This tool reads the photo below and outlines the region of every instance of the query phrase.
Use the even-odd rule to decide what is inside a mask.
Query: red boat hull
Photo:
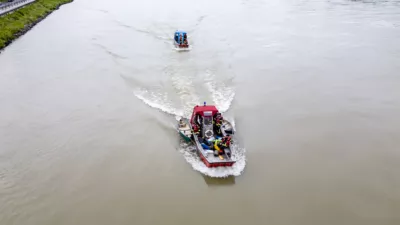
[[[200,142],[199,143],[198,138],[196,135],[194,139],[195,145],[196,143],[197,152],[202,161],[206,166],[210,168],[217,167],[230,167],[234,165],[235,161],[231,160],[229,155],[229,159],[219,160],[211,160],[211,162],[205,157],[205,153]],[[195,116],[198,115],[204,116],[206,112],[207,113],[211,113],[212,117],[213,116],[217,113],[218,113],[218,109],[214,106],[213,105],[207,106],[208,105],[200,106],[196,106],[194,107],[192,115],[190,119],[190,124],[192,128],[195,120]]]
[[[206,158],[202,155],[204,154],[199,153],[199,155],[201,159],[206,166],[210,168],[217,167],[229,167],[234,166],[232,165],[236,162],[222,162],[212,163],[208,162]]]

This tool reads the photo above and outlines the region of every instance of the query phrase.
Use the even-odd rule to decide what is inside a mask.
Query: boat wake
[[[226,85],[225,83],[221,82],[217,82],[216,79],[215,75],[209,71],[207,71],[206,74],[205,84],[206,84],[208,91],[212,94],[212,98],[215,103],[217,106],[220,112],[224,113],[225,112],[229,109],[231,104],[233,101],[235,96],[235,92],[233,88]]]
[[[159,84],[150,85],[135,81],[134,95],[144,103],[153,108],[174,116],[176,120],[183,118],[190,119],[194,105],[202,105],[204,100],[211,105],[215,105],[225,118],[231,122],[234,130],[236,130],[233,113],[228,111],[232,104],[235,97],[235,91],[233,82],[234,78],[234,73],[227,71],[219,66],[215,66],[211,65],[211,68],[203,73],[196,70],[196,66],[188,62],[182,66],[178,66],[174,64],[164,67],[162,79]],[[245,155],[245,149],[241,147],[235,141],[232,145],[232,158],[237,162],[231,167],[207,168],[195,151],[191,151],[192,146],[180,145],[179,150],[183,155],[187,162],[191,165],[193,169],[211,177],[216,177],[239,176],[244,169],[246,160]],[[227,76],[217,76],[217,74],[230,74]],[[171,129],[177,129],[174,125]]]
[[[176,109],[171,103],[167,101],[166,97],[158,93],[149,91],[145,89],[140,89],[136,91],[135,90],[134,94],[137,98],[144,102],[147,105],[151,107],[159,110],[168,114],[175,116],[176,120],[178,120],[183,117],[184,117],[184,111],[182,110]]]
[[[237,162],[231,167],[208,168],[201,160],[197,154],[195,148],[192,144],[182,143],[180,144],[179,151],[184,157],[187,162],[191,165],[193,169],[207,176],[219,178],[231,176],[239,176],[245,168],[246,163],[245,148],[239,146],[235,138],[233,138],[232,151],[232,159]],[[179,93],[182,103],[187,101],[189,104],[182,104],[182,108],[176,107],[172,102],[168,100],[168,96],[166,93],[162,94],[157,92],[153,92],[142,88],[134,92],[135,96],[149,106],[171,115],[175,116],[175,120],[179,120],[181,118],[189,118],[195,102],[192,101],[200,98],[193,96],[193,92],[188,97],[188,89],[182,89],[182,93]],[[210,80],[206,85],[208,85],[216,107],[222,112],[226,112],[229,108],[234,98],[234,92],[231,88],[219,86],[218,90],[212,89],[216,84]],[[233,117],[224,115],[231,123],[235,131],[236,129]],[[174,85],[181,86],[178,80],[173,80]],[[172,125],[171,129],[176,129],[176,127]]]

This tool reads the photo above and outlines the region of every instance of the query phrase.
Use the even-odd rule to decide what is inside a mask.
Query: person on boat
[[[199,126],[197,124],[193,124],[193,132],[195,135],[199,135],[200,133]]]
[[[218,119],[222,121],[223,119],[223,117],[220,112],[217,117]]]
[[[221,141],[222,143],[221,145],[226,148],[229,148],[231,143],[231,136],[227,135],[228,136],[223,137]]]
[[[222,121],[221,117],[223,116],[217,116],[213,121],[215,133],[219,135],[221,134],[221,128],[220,130],[222,122]]]
[[[221,114],[222,113],[217,112],[214,116],[214,120],[218,120],[222,122],[223,118]]]
[[[199,126],[201,126],[202,120],[201,122],[201,117],[198,113],[195,117],[195,119],[194,119],[196,124]]]
[[[179,33],[176,33],[175,36],[175,40],[178,44],[179,42]]]
[[[187,34],[185,33],[183,37],[183,41],[185,42],[183,42],[186,46],[188,43],[187,38]]]
[[[182,127],[180,128],[185,127],[185,125],[186,125],[182,119],[180,119],[179,123],[179,127]]]
[[[231,151],[229,147],[230,147],[231,143],[231,137],[228,135],[222,138],[222,146],[224,150],[224,153],[229,157],[231,157]]]
[[[181,46],[183,42],[183,38],[181,34],[179,43]]]
[[[213,149],[216,150],[218,155],[222,155],[224,152],[223,147],[221,141],[222,140],[217,139],[215,141],[214,139]]]

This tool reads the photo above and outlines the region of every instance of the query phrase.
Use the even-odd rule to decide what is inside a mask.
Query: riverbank
[[[57,10],[61,5],[72,2],[74,0],[37,0],[37,1],[20,9],[14,11],[14,12],[4,15],[0,17],[0,51],[10,44],[16,39],[27,32],[39,22],[45,18],[55,10]]]

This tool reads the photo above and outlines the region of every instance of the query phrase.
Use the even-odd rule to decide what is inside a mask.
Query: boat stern
[[[207,156],[206,156],[201,153],[200,152],[200,157],[203,162],[206,166],[210,168],[217,167],[230,167],[234,165],[236,161],[226,159],[226,160],[215,161],[215,160],[212,161],[207,159]]]
[[[214,152],[213,150],[203,149],[203,148],[196,140],[196,146],[200,157],[203,162],[206,166],[210,168],[213,167],[230,167],[234,165],[236,161],[231,159],[231,157],[226,154],[226,153],[222,155],[216,156],[215,157]]]

